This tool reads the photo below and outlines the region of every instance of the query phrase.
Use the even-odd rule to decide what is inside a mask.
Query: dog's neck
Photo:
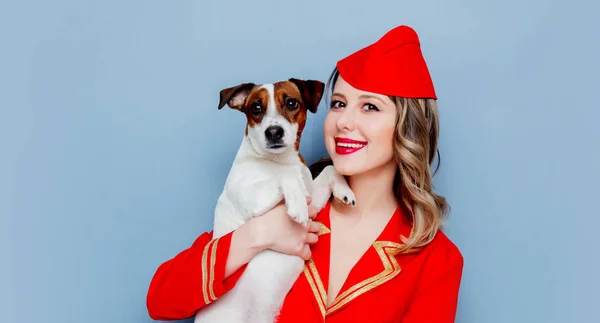
[[[300,157],[298,152],[294,149],[287,150],[286,152],[278,154],[273,154],[264,152],[254,147],[247,135],[244,135],[241,145],[235,158],[237,160],[245,159],[249,158],[262,159],[281,164],[294,164],[300,162]]]

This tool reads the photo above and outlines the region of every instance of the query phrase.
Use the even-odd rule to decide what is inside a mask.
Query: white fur
[[[266,115],[261,123],[248,131],[248,135],[244,137],[226,181],[224,189],[218,200],[215,213],[213,238],[217,238],[236,229],[250,218],[264,214],[284,198],[290,216],[298,222],[303,223],[308,220],[308,210],[305,197],[312,195],[314,205],[320,210],[334,191],[336,198],[345,197],[354,201],[354,195],[343,178],[329,165],[314,181],[314,191],[312,178],[309,170],[301,161],[294,145],[298,125],[294,125],[278,114],[273,100],[273,85],[263,85],[270,93],[270,101]],[[194,323],[229,323],[273,323],[285,297],[302,271],[304,264],[303,258],[284,254],[266,249],[251,260],[234,288],[197,312]],[[286,146],[274,152],[267,149],[263,131],[272,124],[283,126]]]

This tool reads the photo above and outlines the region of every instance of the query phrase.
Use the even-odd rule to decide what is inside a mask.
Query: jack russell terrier
[[[308,111],[316,113],[325,86],[321,81],[291,79],[270,84],[245,83],[220,91],[219,110],[226,104],[233,109],[238,110],[246,115],[247,123],[243,139],[226,180],[223,191],[218,200],[215,211],[213,238],[217,238],[237,228],[251,218],[262,215],[284,200],[289,216],[302,225],[309,220],[307,201],[309,195],[312,199],[312,204],[320,211],[332,195],[346,205],[355,206],[355,197],[344,178],[331,166],[326,167],[313,181],[310,171],[299,152],[300,138],[305,125]],[[242,323],[250,322],[271,323],[275,321],[285,297],[303,270],[304,262],[302,258],[265,249],[249,262],[234,288],[196,313],[194,323]]]

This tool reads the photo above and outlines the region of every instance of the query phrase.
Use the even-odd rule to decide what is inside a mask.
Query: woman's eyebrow
[[[372,95],[367,94],[364,94],[359,96],[359,98],[363,99],[366,98],[370,98],[380,101],[383,105],[384,103],[384,101],[377,97]]]
[[[346,99],[346,98],[343,94],[338,92],[334,92],[332,95],[332,97],[334,96],[338,96],[344,99]]]

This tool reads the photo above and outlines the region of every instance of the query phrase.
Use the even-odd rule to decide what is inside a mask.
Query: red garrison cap
[[[401,25],[389,31],[376,42],[348,56],[337,63],[337,69],[344,80],[354,87],[364,91],[372,92],[386,95],[410,98],[430,98],[437,99],[431,78],[420,48],[420,43],[417,33],[409,26]]]

